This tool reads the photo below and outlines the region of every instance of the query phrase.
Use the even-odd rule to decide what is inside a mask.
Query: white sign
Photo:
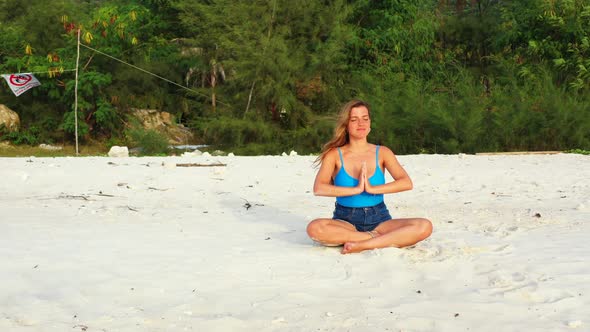
[[[28,73],[21,73],[19,74],[4,74],[2,75],[15,95],[18,97],[19,96],[30,89],[42,85],[32,74]]]

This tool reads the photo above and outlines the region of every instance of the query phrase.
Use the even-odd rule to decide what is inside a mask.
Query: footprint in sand
[[[23,317],[13,317],[11,320],[15,325],[23,327],[30,327],[38,325],[36,324],[38,323],[34,320]]]
[[[504,244],[492,249],[491,251],[495,253],[504,255],[511,254],[513,249],[513,246],[510,244]]]
[[[478,247],[469,246],[464,243],[459,243],[456,241],[450,241],[442,242],[442,241],[438,244],[428,242],[424,242],[410,250],[401,250],[400,257],[407,259],[413,262],[422,262],[426,261],[431,262],[443,262],[449,260],[461,260],[474,255],[482,251],[482,249]]]
[[[486,236],[504,238],[509,237],[522,231],[521,227],[511,224],[513,225],[507,224],[509,225],[489,225],[481,226],[481,230]],[[515,222],[516,223],[521,221],[518,218]]]
[[[512,272],[504,270],[495,270],[487,273],[487,287],[483,287],[481,291],[489,295],[496,296],[510,297],[512,294],[519,293],[526,297],[525,295],[537,290],[537,283],[532,281],[528,280],[525,274],[518,272]]]
[[[404,250],[400,252],[400,258],[407,259],[413,262],[426,261],[443,261],[449,258],[452,255],[446,251],[449,249],[443,249],[444,244],[442,245],[435,245],[430,243],[424,242],[418,247],[416,247],[411,250]]]
[[[566,299],[576,297],[571,293],[566,290],[554,288],[543,283],[550,279],[543,275],[535,279],[525,273],[517,272],[512,272],[504,270],[495,270],[482,273],[487,275],[487,287],[483,287],[481,290],[482,293],[493,296],[500,296],[504,298],[519,301],[524,301],[528,303],[554,303]]]
[[[347,280],[351,278],[352,274],[352,269],[350,265],[346,264],[344,265],[345,275],[345,276],[343,280]]]

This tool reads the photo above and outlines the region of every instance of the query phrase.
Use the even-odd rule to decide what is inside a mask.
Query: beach
[[[398,331],[590,331],[590,240],[590,156],[571,154],[537,155],[457,155],[406,155],[397,157],[413,180],[414,190],[384,196],[393,218],[424,217],[431,220],[435,229],[430,238],[410,248],[388,248],[341,256],[339,247],[322,247],[308,238],[305,225],[315,218],[332,216],[334,198],[313,196],[314,156],[199,156],[110,158],[106,157],[0,158],[0,331]]]

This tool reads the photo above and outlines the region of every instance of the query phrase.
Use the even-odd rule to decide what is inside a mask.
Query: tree
[[[283,123],[290,128],[305,125],[307,107],[299,97],[297,89],[311,82],[321,82],[334,69],[343,70],[345,34],[342,24],[343,18],[349,13],[344,1],[335,1],[328,6],[312,1],[294,3],[289,1],[239,1],[217,0],[208,2],[188,1],[178,1],[176,6],[180,12],[179,16],[188,38],[193,41],[193,47],[198,48],[202,73],[210,73],[208,82],[212,89],[219,72],[224,73],[224,97],[233,106],[231,112],[237,116],[247,116],[251,112],[269,120]]]

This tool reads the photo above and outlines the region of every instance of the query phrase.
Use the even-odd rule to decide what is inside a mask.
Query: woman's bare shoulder
[[[386,146],[380,146],[380,153],[383,153],[384,155],[391,156],[395,156],[394,152],[388,147]]]
[[[339,159],[339,156],[338,149],[335,147],[327,151],[322,162],[322,163],[329,162],[334,162]]]

